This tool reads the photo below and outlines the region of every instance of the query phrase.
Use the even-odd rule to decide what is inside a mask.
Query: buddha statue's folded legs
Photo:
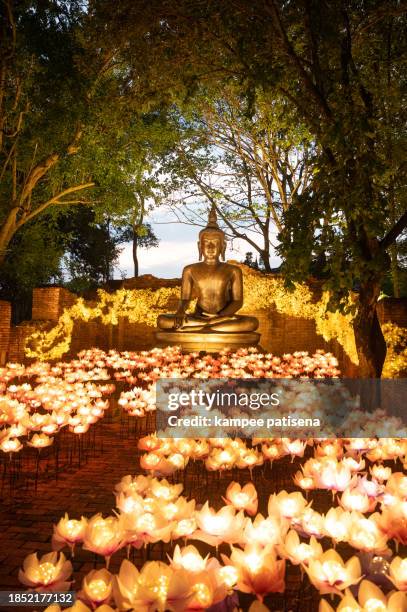
[[[177,317],[172,314],[164,314],[159,316],[158,321],[158,327],[163,330],[181,331],[196,332],[200,331],[205,332],[248,332],[255,331],[258,327],[258,320],[254,317],[246,315],[220,316],[204,317],[193,315],[188,315],[179,327],[177,324]]]

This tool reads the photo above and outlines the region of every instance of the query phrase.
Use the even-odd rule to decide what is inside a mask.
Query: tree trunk
[[[267,272],[267,273],[271,272],[270,259],[270,254],[268,250],[262,250],[260,253],[261,258],[263,263],[265,272]]]
[[[359,360],[359,365],[360,377],[365,378],[380,378],[386,355],[386,344],[381,329],[377,314],[377,302],[380,292],[380,283],[378,279],[370,279],[370,281],[363,282],[360,288],[358,309],[358,313],[354,323],[354,329],[356,346]]]
[[[137,229],[135,226],[133,229],[133,248],[132,248],[134,267],[134,278],[138,277],[139,273],[138,252],[137,254],[138,244],[138,236]]]
[[[391,274],[393,289],[393,293],[394,297],[400,297],[400,281],[398,265],[397,248],[397,244],[395,243],[390,247],[391,267]]]
[[[13,208],[9,213],[6,219],[0,228],[0,267],[4,262],[6,258],[7,249],[16,231],[16,219],[18,211],[18,208]]]

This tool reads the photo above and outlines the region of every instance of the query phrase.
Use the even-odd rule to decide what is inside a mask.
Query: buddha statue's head
[[[220,256],[225,261],[226,243],[225,233],[218,227],[216,211],[213,205],[209,213],[207,226],[200,231],[198,244],[199,260],[203,259],[214,260],[218,260]]]

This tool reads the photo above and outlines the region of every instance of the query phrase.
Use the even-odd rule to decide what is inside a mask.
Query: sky
[[[201,227],[186,225],[175,221],[171,213],[157,211],[146,220],[151,224],[156,235],[160,240],[158,248],[144,249],[139,249],[139,274],[150,274],[162,278],[176,278],[181,277],[182,270],[185,265],[198,261],[197,239]],[[115,278],[125,277],[129,278],[133,276],[132,243],[127,243],[124,247],[120,256],[118,265],[115,270]],[[232,244],[229,239],[226,254],[226,260],[244,261],[246,252],[253,250],[247,242],[236,238]],[[281,261],[277,256],[272,256],[271,261],[271,267],[277,267]]]

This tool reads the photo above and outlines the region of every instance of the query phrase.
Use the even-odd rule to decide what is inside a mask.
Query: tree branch
[[[69,194],[91,187],[96,184],[92,182],[68,188],[63,191],[57,195],[36,207],[32,212],[26,215],[22,218],[16,223],[16,230],[29,221],[37,216],[47,208],[53,205],[64,205],[73,202],[65,201],[60,201],[60,199]],[[79,201],[74,202],[79,204]]]
[[[385,251],[388,247],[392,245],[407,226],[407,209],[397,222],[389,231],[386,235],[379,243],[381,251]]]
[[[317,104],[323,116],[332,123],[332,114],[325,98],[310,77],[310,76],[304,68],[299,57],[295,52],[293,47],[284,28],[280,14],[275,0],[270,0],[266,4],[269,8],[275,24],[278,33],[282,42],[283,47],[288,57],[294,66],[306,89]]]

